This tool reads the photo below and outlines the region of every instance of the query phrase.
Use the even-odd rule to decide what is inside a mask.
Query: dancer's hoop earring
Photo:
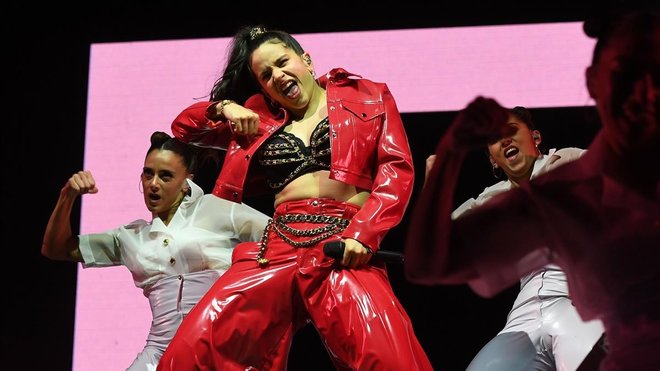
[[[502,177],[502,170],[497,166],[492,166],[492,170],[493,176],[497,179],[501,179]]]

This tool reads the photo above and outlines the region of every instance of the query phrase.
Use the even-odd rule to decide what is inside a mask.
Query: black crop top
[[[290,182],[299,176],[311,172],[330,169],[330,152],[329,125],[328,116],[318,123],[311,135],[309,146],[305,146],[303,141],[289,132],[279,131],[265,143],[259,153],[259,162],[263,167],[269,187],[279,192]]]

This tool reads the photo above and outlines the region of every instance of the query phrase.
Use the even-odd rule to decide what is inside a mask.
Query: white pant
[[[153,319],[146,344],[142,351],[138,354],[132,364],[128,367],[127,371],[154,371],[159,361],[181,323],[183,319],[220,276],[218,271],[209,270],[187,274],[167,277],[159,281],[144,293],[149,297]]]
[[[603,333],[602,323],[597,320],[583,322],[568,296],[552,296],[534,295],[529,293],[547,293],[550,287],[555,294],[561,291],[563,273],[551,269],[536,273],[530,280],[523,280],[523,286],[514,306],[508,316],[505,327],[479,351],[468,367],[467,371],[512,371],[549,370],[572,371],[577,369]]]

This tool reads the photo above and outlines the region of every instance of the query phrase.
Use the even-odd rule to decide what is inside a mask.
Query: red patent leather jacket
[[[335,68],[317,81],[326,89],[331,141],[331,161],[330,178],[370,191],[370,196],[342,234],[342,238],[351,238],[359,241],[374,251],[378,249],[387,231],[399,223],[409,202],[413,187],[414,171],[408,140],[395,102],[386,84],[363,79],[340,68]],[[258,161],[252,161],[260,146],[279,129],[289,122],[288,112],[281,108],[276,111],[268,104],[262,94],[256,94],[247,100],[244,106],[260,114],[259,134],[252,137],[233,135],[231,126],[221,121],[214,121],[208,118],[207,111],[217,102],[200,102],[192,105],[179,114],[172,124],[172,132],[179,139],[198,146],[227,149],[224,163],[213,190],[214,195],[240,203],[245,193],[249,196],[269,192]]]

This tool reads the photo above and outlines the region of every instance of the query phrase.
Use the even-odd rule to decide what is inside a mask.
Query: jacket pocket
[[[340,135],[344,138],[340,141],[342,146],[347,146],[341,152],[347,155],[344,163],[348,171],[362,178],[372,178],[374,174],[376,163],[377,147],[380,141],[380,135],[385,117],[385,113],[384,104],[379,101],[352,101],[342,100],[341,103],[343,117],[341,118],[342,126]],[[342,134],[345,130],[347,138]]]
[[[358,102],[342,100],[341,105],[345,110],[349,112],[358,119],[362,121],[369,121],[374,120],[378,117],[384,114],[384,106],[382,102],[366,102],[362,101]]]

